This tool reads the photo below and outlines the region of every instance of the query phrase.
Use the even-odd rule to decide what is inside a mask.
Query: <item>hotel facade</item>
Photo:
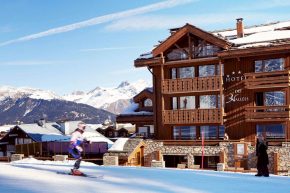
[[[265,136],[269,144],[268,152],[270,160],[269,168],[272,173],[283,174],[288,171],[290,164],[290,108],[290,22],[279,22],[249,27],[243,27],[243,19],[238,18],[235,29],[208,32],[189,24],[170,30],[170,36],[155,47],[150,53],[143,54],[133,62],[136,68],[147,68],[152,73],[153,87],[150,93],[144,91],[137,96],[138,101],[135,111],[117,116],[117,122],[129,122],[137,125],[136,131],[146,139],[144,153],[141,157],[145,167],[153,164],[152,160],[163,161],[167,167],[176,167],[184,164],[189,168],[198,168],[202,164],[204,168],[216,168],[218,163],[223,163],[225,168],[229,170],[241,170],[248,171],[256,167],[255,144],[257,135],[261,134]],[[205,161],[200,161],[203,154]]]

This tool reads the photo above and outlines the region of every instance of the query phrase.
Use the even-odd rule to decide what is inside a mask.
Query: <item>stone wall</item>
[[[194,156],[201,156],[202,152],[202,146],[178,146],[174,145],[170,146],[164,146],[163,142],[150,140],[146,140],[145,143],[146,143],[144,151],[145,166],[151,167],[151,160],[158,160],[156,158],[159,152],[162,155],[182,155],[187,156],[187,164],[189,168],[192,168],[194,163]],[[283,141],[282,146],[269,146],[267,151],[269,158],[269,164],[268,166],[270,173],[274,173],[274,169],[275,165],[274,160],[274,153],[278,153],[278,158],[277,169],[281,175],[286,174],[290,167],[290,143],[284,142]],[[234,142],[220,142],[218,146],[204,146],[204,156],[220,156],[222,151],[224,152],[225,168],[235,167],[234,146]],[[255,146],[252,146],[251,143],[247,143],[248,158],[245,160],[247,167],[247,169],[256,168],[257,159]],[[280,171],[285,171],[284,173]]]
[[[103,164],[106,166],[118,166],[119,164],[118,159],[119,161],[118,156],[113,156],[105,155],[103,158]]]

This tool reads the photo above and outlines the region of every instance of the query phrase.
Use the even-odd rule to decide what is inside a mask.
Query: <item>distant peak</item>
[[[96,87],[92,90],[87,93],[89,94],[100,91],[101,89],[102,91],[102,88],[98,86]]]
[[[120,88],[125,87],[130,85],[131,84],[127,81],[122,81],[124,82],[120,82],[122,83],[116,88]]]

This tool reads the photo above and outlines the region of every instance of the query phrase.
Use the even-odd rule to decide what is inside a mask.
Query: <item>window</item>
[[[275,91],[273,92],[265,92],[265,106],[280,106],[285,105],[285,92],[281,91]]]
[[[203,109],[217,108],[220,107],[220,98],[218,94],[218,96],[216,95],[204,95],[200,96],[200,108]]]
[[[256,126],[257,130],[257,136],[261,134],[266,134],[266,138],[269,139],[285,138],[285,125],[281,124],[271,124],[267,125],[258,125]]]
[[[277,59],[261,60],[255,61],[255,72],[266,72],[277,71],[284,70],[284,59],[282,58]]]
[[[178,97],[172,97],[172,109],[174,110],[178,109],[177,98]]]
[[[219,64],[214,64],[210,65],[205,65],[199,66],[199,75],[197,76],[202,77],[215,76],[220,74],[220,69]],[[221,64],[222,76],[224,73],[223,74],[224,69],[224,66],[225,65]]]
[[[172,68],[171,71],[171,75],[172,79],[181,78],[194,78],[195,76],[195,71],[194,67],[184,67],[180,68]]]
[[[202,131],[204,134],[204,138],[207,139],[216,139],[217,137],[217,132],[218,126],[201,126],[200,129],[201,129],[201,133],[200,136],[202,136]]]
[[[180,97],[180,109],[194,109],[195,107],[195,96],[187,96],[183,97]]]
[[[167,59],[170,61],[179,60],[183,60],[188,59],[188,48],[183,48],[185,49],[175,49],[168,53],[167,55]]]
[[[144,102],[144,106],[147,107],[151,107],[152,105],[152,100],[150,99],[146,99]]]
[[[193,53],[198,57],[212,56],[215,55],[220,49],[220,48],[214,45],[208,44],[202,45],[203,42],[201,41],[199,41],[199,45],[192,49],[197,51],[195,52],[197,53]]]
[[[219,137],[220,139],[224,139],[225,135],[225,127],[223,126],[219,126]]]
[[[173,135],[174,139],[179,140],[188,140],[195,139],[196,137],[196,127],[194,126],[177,126],[173,127]]]
[[[216,66],[214,65],[202,65],[204,66],[199,66],[199,77],[203,77],[214,76],[216,75]]]
[[[180,109],[195,109],[195,96],[184,96],[182,97],[172,97],[172,108],[173,110]],[[178,100],[179,102],[179,103],[177,102]]]

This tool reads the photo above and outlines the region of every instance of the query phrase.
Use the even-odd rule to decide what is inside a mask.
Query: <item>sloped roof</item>
[[[58,124],[53,122],[54,123],[46,123],[45,126],[42,127],[35,123],[33,124],[23,124],[15,126],[19,128],[24,132],[31,138],[35,141],[39,142],[44,141],[66,141],[70,139],[68,136],[64,136],[56,127],[60,127],[59,126]]]
[[[220,36],[226,39],[234,45],[230,48],[233,49],[240,49],[252,47],[262,47],[274,45],[281,44],[289,43],[290,37],[290,21],[285,21],[287,22],[278,22],[260,25],[258,25],[247,27],[244,28],[244,37],[238,38],[237,39],[236,33],[237,35],[236,29],[233,29],[217,31],[211,32],[214,34],[218,36]]]
[[[171,34],[166,40],[162,42],[155,48],[152,51],[153,56],[155,57],[166,50],[170,47],[185,35],[188,33],[194,34],[196,36],[200,37],[200,38],[205,40],[208,42],[223,48],[226,49],[231,45],[227,40],[215,35],[215,34],[207,32],[197,27],[187,23],[186,25],[178,29],[177,30],[177,31]]]
[[[201,31],[209,37],[209,33],[217,39],[214,40],[224,41],[225,45],[230,45],[228,51],[232,50],[249,48],[274,46],[286,44],[290,44],[290,21],[286,21],[282,22],[278,21],[272,23],[250,26],[246,26],[244,29],[244,37],[241,38],[237,38],[237,33],[236,28],[230,29],[218,30],[207,32],[196,27],[192,25],[188,24],[180,28],[171,29],[172,34],[165,40],[158,45],[150,52],[140,55],[139,59],[150,59],[156,56],[160,50],[162,46],[168,48],[167,42],[175,38],[175,42],[180,38],[187,33],[185,28],[193,28],[197,31]]]
[[[136,103],[140,101],[140,100],[144,98],[148,98],[152,99],[153,95],[153,89],[152,87],[148,87],[144,89],[139,93],[133,97],[134,102]]]

